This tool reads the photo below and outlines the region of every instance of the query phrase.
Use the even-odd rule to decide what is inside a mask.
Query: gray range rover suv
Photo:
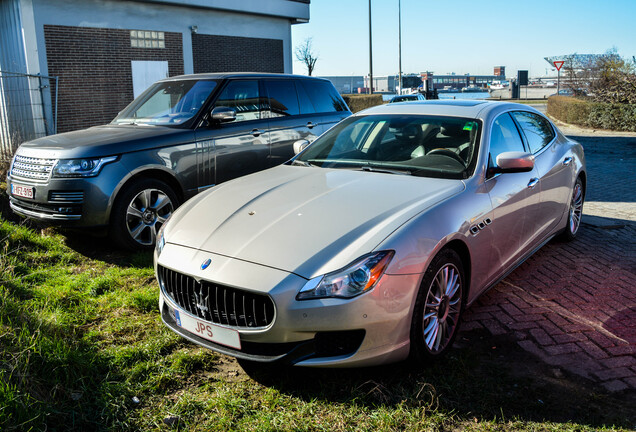
[[[184,75],[158,81],[126,107],[110,124],[41,138],[22,144],[13,159],[7,181],[11,207],[15,213],[41,221],[72,227],[109,227],[110,234],[119,245],[132,249],[152,248],[157,232],[178,205],[196,194],[221,182],[282,163],[294,155],[293,144],[300,140],[312,141],[333,125],[352,114],[329,80],[292,75],[233,73]]]

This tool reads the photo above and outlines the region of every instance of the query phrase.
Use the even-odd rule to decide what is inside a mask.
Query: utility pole
[[[399,75],[398,84],[400,92],[399,94],[403,93],[402,92],[402,73],[401,52],[401,0],[398,0],[398,4],[399,24],[399,48],[398,52],[399,70]]]
[[[372,62],[373,64],[372,57],[372,29],[371,0],[369,0],[369,65],[370,69],[369,80],[369,94],[373,94],[373,69]]]

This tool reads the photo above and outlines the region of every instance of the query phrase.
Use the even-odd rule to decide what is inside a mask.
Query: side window
[[[223,106],[233,108],[236,112],[236,122],[242,121],[257,120],[261,118],[260,112],[263,107],[260,99],[258,81],[256,80],[235,80],[230,82],[222,92],[216,102],[216,107]]]
[[[295,81],[300,107],[300,114],[314,114],[316,111],[304,87],[299,80]]]
[[[493,123],[490,140],[490,152],[489,167],[496,167],[496,159],[499,154],[510,151],[517,151],[524,152],[525,150],[518,130],[510,115],[506,113],[499,116]]]
[[[531,152],[533,154],[539,151],[553,140],[555,136],[553,129],[548,121],[542,117],[532,113],[526,112],[513,112],[514,117],[521,127],[526,139]]]
[[[324,81],[306,79],[308,80],[301,80],[302,85],[305,89],[310,98],[317,113],[344,111],[346,110],[344,103],[331,83]]]
[[[279,117],[284,116],[297,115],[300,113],[298,100],[294,83],[292,80],[281,79],[281,80],[265,80],[265,86],[268,92],[271,117]]]

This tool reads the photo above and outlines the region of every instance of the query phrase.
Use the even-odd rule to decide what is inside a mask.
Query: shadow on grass
[[[82,231],[70,230],[61,231],[66,238],[66,245],[70,248],[88,258],[99,260],[104,262],[122,267],[129,267],[140,268],[151,267],[153,263],[153,258],[152,251],[133,252],[124,250],[116,246],[109,236],[105,232],[100,232],[92,234]]]
[[[54,321],[44,321],[29,310],[24,300],[31,297],[30,289],[3,282],[3,294],[0,298],[0,321],[3,325],[0,337],[0,431],[44,430],[75,431],[102,430],[115,419],[125,418],[126,405],[125,380],[109,368],[108,363],[96,347],[82,340],[81,329],[76,326],[57,325]]]
[[[636,424],[636,394],[627,392],[620,395],[602,393],[589,382],[550,368],[519,348],[509,337],[491,337],[485,330],[460,333],[457,344],[465,346],[453,349],[448,357],[421,366],[407,362],[362,369],[322,369],[292,368],[273,370],[249,370],[248,375],[259,383],[307,401],[317,399],[340,403],[357,403],[369,407],[407,408],[423,407],[427,413],[440,413],[447,417],[452,415],[459,421],[519,421],[564,423],[572,422],[593,427],[618,426],[630,429]]]

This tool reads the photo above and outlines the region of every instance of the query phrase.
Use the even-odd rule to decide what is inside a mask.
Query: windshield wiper
[[[367,165],[360,167],[359,170],[370,172],[385,173],[391,174],[408,175],[412,175],[412,172],[408,170],[389,169],[389,168],[376,167]]]
[[[292,165],[310,167],[317,167],[319,166],[308,162],[296,159],[290,164]]]

